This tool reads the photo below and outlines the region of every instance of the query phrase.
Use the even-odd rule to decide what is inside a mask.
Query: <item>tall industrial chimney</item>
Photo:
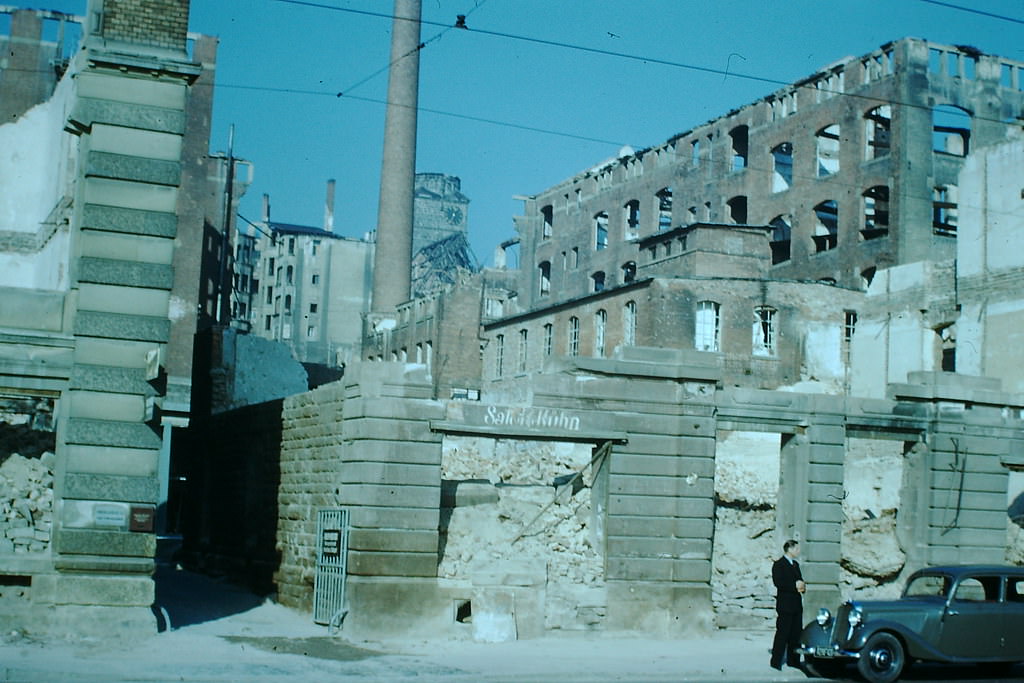
[[[398,305],[410,298],[413,220],[414,182],[416,153],[419,55],[421,0],[395,0],[379,201],[371,310],[377,315],[393,313]]]

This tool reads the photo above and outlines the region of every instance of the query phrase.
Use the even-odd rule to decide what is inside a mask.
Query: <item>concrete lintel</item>
[[[602,443],[606,441],[611,441],[617,443],[628,443],[628,435],[624,432],[612,432],[590,431],[578,433],[546,431],[539,429],[521,428],[510,426],[471,425],[444,421],[430,421],[430,427],[431,431],[453,434],[460,434],[549,440],[578,442],[585,443]]]

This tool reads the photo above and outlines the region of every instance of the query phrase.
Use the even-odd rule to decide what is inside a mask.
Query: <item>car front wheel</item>
[[[888,633],[877,633],[869,638],[861,652],[858,662],[858,672],[870,683],[891,683],[899,678],[905,664],[905,653],[901,642],[894,636]]]

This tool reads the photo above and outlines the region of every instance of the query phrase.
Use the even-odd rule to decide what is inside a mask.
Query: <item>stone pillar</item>
[[[79,136],[78,176],[74,185],[68,317],[75,340],[74,364],[59,426],[55,492],[60,512],[54,523],[54,565],[58,573],[40,580],[38,598],[54,603],[54,628],[63,631],[116,632],[118,636],[155,632],[156,623],[152,613],[156,505],[159,500],[158,462],[162,443],[157,408],[171,328],[174,245],[178,223],[176,212],[189,85],[202,68],[186,59],[185,46],[188,0],[107,0],[103,6],[103,33],[86,36],[86,47],[73,65],[76,91],[65,129]]]

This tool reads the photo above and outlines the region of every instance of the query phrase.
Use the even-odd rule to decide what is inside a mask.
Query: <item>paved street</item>
[[[483,644],[466,641],[412,641],[364,643],[347,643],[343,633],[334,638],[304,615],[261,599],[234,586],[191,573],[161,570],[158,588],[163,618],[169,620],[171,628],[139,642],[40,640],[6,632],[0,639],[0,680],[30,683],[188,682],[195,683],[298,681],[352,681],[436,683],[443,682],[507,683],[635,681],[639,682],[714,681],[726,683],[749,683],[808,680],[802,672],[795,670],[774,671],[767,666],[770,632],[729,631],[702,638],[671,640],[600,634],[572,634],[498,644]],[[914,671],[907,680],[994,681],[998,678],[978,679],[975,668],[951,670],[933,668]]]

